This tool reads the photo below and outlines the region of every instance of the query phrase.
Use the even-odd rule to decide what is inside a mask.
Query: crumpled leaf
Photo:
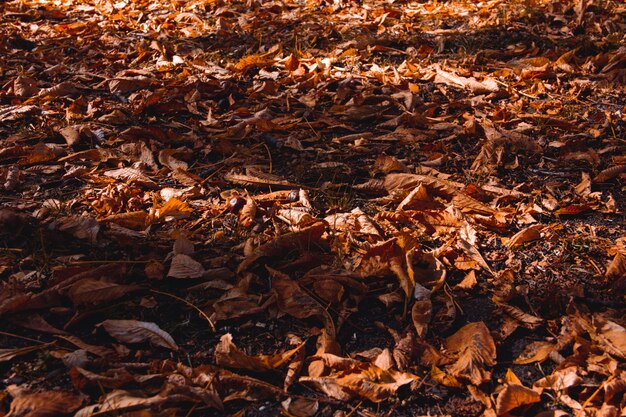
[[[294,317],[301,319],[312,317],[319,317],[324,323],[326,328],[334,335],[334,324],[332,318],[323,306],[322,306],[309,295],[294,281],[285,274],[266,265],[267,270],[270,272],[272,283],[272,288],[277,297],[277,303],[280,310]]]
[[[482,82],[477,81],[474,77],[469,78],[458,76],[452,73],[442,70],[440,67],[436,66],[436,75],[434,81],[436,83],[441,83],[470,90],[473,94],[481,94],[497,92],[499,89],[498,85],[495,80],[489,78]]]
[[[259,259],[266,257],[273,257],[283,255],[292,251],[304,248],[308,248],[318,243],[326,229],[326,224],[323,222],[319,222],[295,232],[293,232],[281,235],[270,241],[254,249],[253,253],[241,262],[237,269],[237,274],[246,270]]]
[[[297,353],[303,348],[303,344],[286,352],[273,355],[266,355],[250,356],[241,351],[233,342],[231,333],[227,333],[221,337],[219,342],[215,349],[215,360],[218,365],[239,369],[244,369],[252,371],[265,371],[278,368],[285,364]]]
[[[167,348],[175,351],[179,349],[173,338],[154,323],[134,320],[104,320],[100,325],[112,336],[124,343],[139,343],[149,341],[155,345]]]
[[[496,350],[494,342],[489,330],[483,322],[474,322],[464,326],[451,336],[445,339],[444,344],[446,351],[456,357],[456,361],[447,368],[449,373],[458,378],[462,378],[468,380],[474,384],[479,385],[489,380],[491,373],[485,369],[496,364]]]
[[[350,361],[350,366],[346,369],[333,373],[329,376],[313,377],[301,377],[300,382],[338,400],[348,401],[357,396],[376,403],[382,402],[392,396],[402,386],[419,380],[420,378],[412,374],[389,370],[384,370],[371,363],[360,363],[356,361]],[[324,360],[334,360],[333,355],[326,354],[322,356]],[[342,358],[337,358],[340,363]]]

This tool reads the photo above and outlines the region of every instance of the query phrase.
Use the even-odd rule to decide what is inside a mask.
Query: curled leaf
[[[166,332],[162,330],[159,326],[151,322],[145,322],[134,320],[106,320],[99,324],[112,336],[124,343],[139,343],[149,341],[155,345],[167,348],[175,351],[179,349],[173,338]]]

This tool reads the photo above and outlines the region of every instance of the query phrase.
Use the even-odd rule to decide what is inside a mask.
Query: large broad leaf
[[[106,320],[99,324],[112,336],[124,343],[139,343],[149,341],[155,345],[178,351],[179,348],[171,336],[154,323],[134,320]]]
[[[474,384],[479,385],[489,380],[492,374],[484,368],[495,365],[496,355],[496,350],[494,342],[489,330],[483,322],[476,322],[467,324],[454,334],[445,340],[444,345],[448,352],[456,356],[456,360],[448,369],[449,373],[458,378],[462,378],[468,380]]]

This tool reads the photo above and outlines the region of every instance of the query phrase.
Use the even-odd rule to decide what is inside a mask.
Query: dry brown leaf
[[[198,262],[193,259],[189,256],[184,254],[176,254],[173,258],[167,276],[169,277],[181,279],[195,279],[200,278],[204,275],[205,271],[204,267]]]
[[[557,391],[561,391],[580,384],[582,380],[578,374],[578,366],[570,366],[562,369],[558,369],[551,374],[533,383],[533,389],[534,389],[541,393],[542,389],[549,389]]]
[[[285,274],[268,266],[265,266],[270,273],[272,284],[272,288],[277,297],[277,303],[280,310],[294,317],[301,319],[311,317],[318,317],[323,321],[330,334],[334,334],[334,324],[332,318],[323,306],[322,306],[302,289],[299,285]]]
[[[281,403],[283,409],[287,414],[285,415],[296,417],[312,417],[318,413],[319,407],[319,403],[317,400],[305,398],[289,398]]]
[[[173,156],[180,151],[173,149],[165,149],[161,150],[158,156],[158,161],[163,165],[173,171],[180,169],[181,170],[186,171],[189,167],[187,163],[178,159]]]
[[[175,220],[188,217],[194,210],[185,202],[176,198],[171,198],[163,205],[159,207],[155,207],[150,210],[149,219],[150,222],[165,221]]]
[[[469,78],[458,76],[449,72],[442,70],[439,66],[435,66],[436,74],[434,81],[436,83],[442,83],[448,85],[467,89],[476,94],[486,94],[500,91],[497,83],[494,79],[488,78],[481,82],[477,81],[474,77]]]
[[[496,350],[494,342],[489,330],[483,322],[474,322],[466,325],[444,341],[445,350],[455,356],[456,360],[452,365],[448,367],[448,372],[458,378],[462,378],[471,381],[474,385],[479,385],[489,380],[491,373],[484,368],[495,365],[496,361]]]
[[[68,294],[73,303],[76,305],[95,304],[114,300],[123,296],[130,292],[143,288],[138,285],[122,285],[102,280],[90,279],[86,279],[77,282],[69,289]]]
[[[281,235],[270,241],[254,249],[253,253],[240,263],[237,269],[237,273],[241,273],[247,269],[259,259],[265,257],[285,256],[287,254],[296,250],[307,249],[319,244],[321,238],[326,229],[326,224],[323,222],[318,222],[310,226],[306,227],[299,231]]]
[[[84,239],[95,243],[97,240],[97,236],[100,229],[100,225],[98,221],[90,217],[72,216],[60,218],[51,223],[50,227],[57,230],[70,234],[78,239]]]
[[[258,207],[254,199],[248,195],[247,196],[246,201],[239,213],[239,223],[242,227],[247,228],[254,226],[257,211]]]
[[[16,348],[0,349],[0,362],[4,362],[9,361],[16,357],[20,356],[42,349],[42,345],[37,345],[33,346],[29,346],[20,348]]]
[[[142,89],[149,87],[152,83],[151,79],[145,76],[139,75],[140,76],[128,77],[117,77],[112,79],[108,82],[109,90],[114,94],[125,94]]]
[[[229,333],[222,336],[218,344],[215,349],[215,356],[216,364],[227,367],[239,369],[244,369],[252,371],[265,371],[278,368],[285,364],[297,353],[304,347],[304,344],[283,353],[272,355],[265,355],[251,356],[246,354],[236,347],[232,340],[232,335]]]
[[[557,346],[553,344],[548,342],[536,341],[531,343],[526,346],[522,352],[514,361],[514,363],[522,365],[528,364],[536,362],[542,362],[547,359],[550,354]]]
[[[507,413],[512,410],[522,406],[532,404],[540,401],[540,394],[529,388],[516,384],[506,384],[503,390],[500,392],[496,401],[496,414],[499,416]]]
[[[317,390],[331,397],[341,401],[350,401],[355,395],[376,403],[382,402],[395,394],[398,389],[402,386],[419,380],[419,377],[411,374],[390,370],[386,371],[372,364],[362,363],[350,360],[350,368],[322,377],[304,377],[300,378],[300,382]]]
[[[106,320],[99,324],[112,336],[124,343],[139,343],[149,341],[155,345],[167,348],[175,351],[179,349],[173,338],[154,323],[134,320]]]
[[[15,96],[21,98],[26,98],[31,97],[38,94],[39,88],[36,81],[32,78],[25,76],[18,76],[13,83],[13,91]]]
[[[526,228],[520,231],[511,237],[505,245],[509,248],[513,248],[521,245],[528,242],[540,239],[541,237],[541,231],[546,227],[542,225],[534,225]]]
[[[53,417],[70,414],[79,408],[84,401],[84,397],[67,391],[51,391],[29,392],[12,384],[6,389],[13,398],[7,417]]]
[[[152,397],[143,397],[135,396],[126,391],[120,390],[115,390],[104,396],[99,404],[90,405],[79,410],[73,417],[95,417],[104,416],[112,414],[120,414],[128,411],[148,409],[159,406],[169,401],[173,402],[177,401],[175,397],[167,398],[160,395],[156,395]]]
[[[474,270],[471,270],[464,278],[460,283],[456,284],[454,288],[462,289],[464,290],[468,290],[474,287],[477,283],[476,275]]]
[[[606,278],[611,280],[620,278],[626,276],[626,253],[623,251],[617,251],[617,252],[608,267],[605,274]]]
[[[432,302],[428,299],[419,301],[421,300],[416,301],[412,308],[411,313],[412,321],[415,328],[419,337],[423,338],[426,334],[428,329],[428,325],[432,317]]]

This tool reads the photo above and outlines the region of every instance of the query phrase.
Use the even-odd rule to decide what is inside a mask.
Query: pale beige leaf
[[[173,350],[179,349],[173,338],[154,323],[134,320],[106,320],[99,324],[112,336],[124,343],[139,343],[149,341],[155,345],[167,348]]]

